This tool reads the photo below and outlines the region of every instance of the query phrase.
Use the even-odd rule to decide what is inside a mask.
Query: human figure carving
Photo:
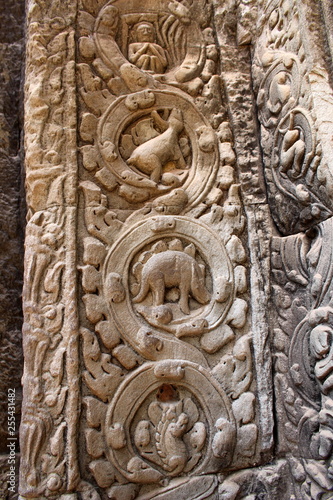
[[[176,162],[179,168],[186,169],[186,164],[179,144],[178,137],[184,128],[183,116],[181,111],[173,108],[167,121],[163,120],[156,111],[152,111],[152,116],[157,124],[164,132],[137,147],[130,157],[127,161],[128,164],[135,167],[142,172],[149,175],[151,180],[157,183],[161,180],[163,166],[170,162]]]
[[[134,26],[133,31],[135,42],[130,44],[128,54],[129,61],[136,65],[138,67],[146,71],[154,73],[164,73],[167,66],[166,52],[161,46],[155,43],[155,33],[154,26],[148,22],[140,22]]]
[[[281,172],[286,173],[289,171],[292,178],[296,178],[300,175],[305,155],[306,147],[305,143],[301,137],[300,131],[295,128],[287,131],[284,136],[282,143],[280,156],[281,168]]]
[[[159,306],[164,304],[165,294],[166,288],[178,287],[180,292],[179,304],[181,311],[185,314],[190,314],[189,303],[189,294],[201,304],[209,303],[210,295],[205,285],[204,274],[204,266],[197,263],[193,257],[184,252],[168,250],[152,256],[144,265],[142,269],[141,283],[139,292],[133,300],[136,303],[142,302],[150,291],[152,292],[153,302],[153,306]]]

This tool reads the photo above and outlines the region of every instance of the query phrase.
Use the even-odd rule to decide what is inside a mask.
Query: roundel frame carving
[[[260,121],[264,127],[269,128],[276,126],[277,122],[292,108],[293,108],[298,101],[300,93],[300,70],[298,58],[291,52],[286,54],[279,54],[279,57],[271,64],[260,85],[257,102],[258,104]]]
[[[167,90],[157,90],[146,90],[121,97],[111,104],[99,121],[97,134],[99,151],[105,167],[115,177],[120,185],[126,184],[135,190],[138,194],[138,202],[158,197],[171,191],[176,187],[183,189],[186,193],[188,201],[184,210],[185,213],[201,202],[206,196],[213,184],[219,167],[219,154],[216,134],[208,122],[197,109],[192,102],[178,93]],[[167,183],[159,182],[153,182],[149,176],[126,163],[121,154],[119,147],[121,135],[130,124],[159,110],[164,111],[179,110],[182,115],[184,126],[184,130],[190,142],[192,151],[191,165],[186,170],[180,170],[180,176],[172,176],[174,180]],[[200,134],[209,137],[209,148],[200,142]],[[112,155],[110,155],[109,148],[112,144]],[[119,124],[115,128],[114,123]]]
[[[110,0],[101,10],[97,18],[94,29],[94,36],[99,55],[105,64],[118,74],[124,80],[131,91],[136,91],[154,84],[155,78],[145,71],[130,63],[116,42],[119,20],[124,20],[123,30],[126,32],[128,28],[127,23],[131,24],[144,21],[156,24],[158,15],[169,16],[182,30],[186,37],[186,50],[181,60],[175,61],[165,73],[155,75],[157,80],[164,82],[182,83],[190,81],[199,75],[205,63],[206,58],[205,43],[202,32],[197,22],[195,9],[189,9],[180,3],[163,0],[157,4],[154,0],[146,0],[145,9],[142,13],[142,4],[134,0],[129,6],[127,0]],[[128,38],[127,32],[122,38]]]
[[[153,360],[171,358],[188,359],[206,366],[207,362],[201,352],[191,344],[179,338],[186,338],[187,334],[182,333],[193,325],[204,324],[204,330],[197,332],[189,333],[188,336],[195,336],[218,328],[226,317],[235,296],[233,268],[223,243],[217,233],[203,223],[196,221],[185,216],[162,216],[152,217],[133,226],[117,240],[117,242],[110,250],[104,265],[104,283],[107,283],[108,276],[117,274],[121,279],[123,288],[125,292],[123,300],[115,302],[107,299],[111,314],[117,327],[127,341],[147,358]],[[210,271],[212,288],[209,302],[203,305],[189,315],[185,314],[167,324],[157,325],[148,322],[139,315],[133,304],[133,295],[130,291],[130,268],[134,257],[148,245],[161,240],[172,238],[179,238],[193,245],[205,260]],[[146,343],[151,344],[152,339],[159,339],[154,349],[146,349]],[[223,288],[224,296],[221,301],[221,292]],[[109,294],[105,289],[105,298]]]
[[[188,391],[199,404],[205,418],[205,426],[207,434],[207,441],[202,458],[196,465],[190,473],[196,475],[208,470],[215,472],[222,470],[230,464],[232,459],[236,440],[236,427],[229,399],[214,377],[203,367],[193,362],[182,360],[167,360],[155,363],[146,363],[130,375],[119,387],[107,411],[105,425],[106,440],[108,444],[107,449],[107,457],[126,479],[138,483],[158,483],[164,478],[173,475],[157,466],[153,467],[151,462],[140,457],[131,438],[131,427],[137,413],[151,395],[157,392],[159,387],[163,384],[168,383],[174,387]],[[227,433],[220,445],[219,441],[222,425]]]
[[[285,115],[279,123],[274,135],[274,154],[272,157],[270,166],[275,183],[279,190],[296,201],[301,201],[296,195],[296,182],[303,183],[306,178],[307,174],[315,155],[316,149],[316,137],[314,125],[310,115],[307,111],[299,107],[296,107]],[[303,151],[301,164],[297,172],[289,171],[283,172],[282,165],[282,153],[286,154],[283,150],[284,142],[287,142],[285,138],[289,133],[298,133],[294,140],[288,144],[289,150],[295,156],[292,149],[297,147],[297,143],[303,143]],[[296,160],[293,156],[289,162],[292,168]]]

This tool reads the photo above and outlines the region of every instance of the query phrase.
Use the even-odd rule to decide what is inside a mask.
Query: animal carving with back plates
[[[150,291],[152,291],[152,300],[153,306],[162,306],[164,302],[166,288],[178,287],[180,294],[179,303],[181,311],[185,314],[189,314],[190,312],[188,301],[190,293],[200,304],[206,304],[210,299],[210,295],[204,284],[205,270],[203,265],[198,265],[194,258],[186,253],[173,250],[168,250],[151,257],[147,263],[143,265],[141,276],[141,282],[139,294],[132,299],[134,303],[142,302]]]

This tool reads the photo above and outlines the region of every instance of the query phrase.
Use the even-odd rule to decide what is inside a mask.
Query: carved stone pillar
[[[272,242],[272,303],[275,310],[271,324],[271,335],[273,348],[278,440],[278,453],[288,457],[295,498],[314,499],[328,499],[332,497],[333,481],[332,457],[333,427],[332,372],[332,324],[332,248],[333,168],[332,159],[333,95],[330,83],[330,64],[328,56],[331,39],[326,30],[330,23],[328,2],[273,1],[264,3],[261,9],[253,62],[253,78],[261,127],[261,141],[269,201],[273,219],[281,235],[274,235]]]
[[[21,430],[20,499],[36,498],[140,500],[292,498],[327,499],[331,488],[331,326],[331,246],[332,182],[329,169],[331,128],[322,112],[330,87],[322,63],[317,64],[305,55],[316,39],[299,32],[298,19],[311,30],[308,8],[292,1],[276,2],[197,0],[28,1],[28,13],[25,130],[28,210],[24,289],[24,408]],[[278,414],[279,449],[275,455],[273,437],[274,411]],[[276,406],[274,410],[272,367],[273,358]],[[278,457],[287,457],[260,469]]]

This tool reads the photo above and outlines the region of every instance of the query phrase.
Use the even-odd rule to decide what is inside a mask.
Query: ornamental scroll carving
[[[273,249],[274,261],[274,303],[276,308],[278,326],[274,331],[274,341],[276,352],[276,372],[275,379],[280,408],[281,435],[280,446],[282,451],[291,451],[296,458],[291,461],[291,471],[297,493],[301,498],[314,499],[318,494],[322,498],[330,498],[332,489],[332,398],[332,270],[329,264],[331,258],[332,218],[319,225],[316,231],[275,240]]]
[[[295,233],[306,229],[332,215],[332,181],[327,156],[323,156],[318,133],[319,127],[314,103],[315,97],[311,92],[311,77],[307,68],[306,43],[300,33],[300,12],[295,2],[280,2],[269,3],[263,10],[264,21],[260,33],[262,42],[256,51],[255,62],[253,69],[262,139],[268,194],[273,217],[280,231],[284,234]]]
[[[318,107],[318,89],[329,76],[319,50],[311,59],[307,52],[319,44],[315,24],[308,26],[309,6],[302,8],[295,2],[275,1],[264,7],[262,22],[253,71],[256,84],[258,112],[261,125],[261,141],[264,153],[265,173],[273,219],[283,236],[272,237],[271,255],[272,273],[272,302],[275,312],[271,320],[274,361],[274,381],[277,404],[279,453],[288,458],[285,463],[292,496],[311,500],[332,498],[332,403],[331,399],[332,339],[332,175],[329,149],[325,141],[325,128],[330,129],[332,97],[330,88],[323,94],[328,110]],[[319,9],[312,14],[319,16]]]
[[[251,304],[257,299],[251,288],[256,278],[249,261],[247,217],[220,72],[220,58],[210,1],[83,1],[62,8],[71,10],[67,28],[60,22],[64,14],[57,2],[49,2],[49,20],[39,33],[38,21],[45,13],[37,2],[30,11],[31,30],[27,64],[33,65],[28,88],[28,104],[36,100],[35,114],[27,118],[29,205],[25,299],[26,371],[26,409],[23,417],[21,498],[100,499],[182,498],[185,490],[195,498],[218,498],[224,479],[233,471],[260,464],[270,453],[267,425],[264,445],[260,431],[271,404],[257,392],[257,377],[269,377],[269,359],[262,362],[265,342],[258,324],[251,316]],[[47,64],[42,69],[32,61],[38,56]],[[301,119],[292,114],[295,127]]]

